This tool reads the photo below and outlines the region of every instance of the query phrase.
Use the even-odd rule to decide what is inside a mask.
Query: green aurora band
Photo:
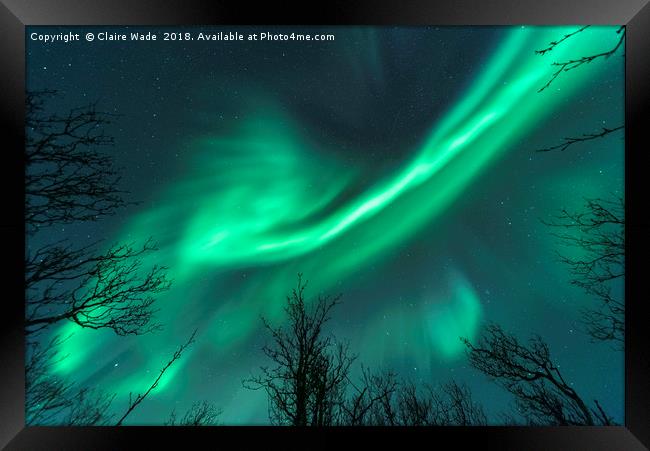
[[[190,162],[183,178],[164,188],[153,205],[131,217],[116,241],[140,242],[153,235],[161,249],[144,260],[143,264],[165,264],[175,285],[160,300],[159,321],[166,326],[162,332],[132,339],[116,338],[110,332],[84,330],[71,323],[63,325],[57,332],[70,337],[61,348],[69,357],[54,364],[56,373],[71,374],[128,398],[128,393],[146,389],[172,351],[198,325],[198,342],[167,372],[151,397],[164,396],[172,386],[179,393],[183,384],[202,383],[182,376],[184,367],[200,349],[208,349],[216,358],[249,341],[260,329],[260,314],[279,322],[286,294],[301,271],[310,282],[310,294],[338,292],[369,275],[397,247],[403,245],[426,227],[431,227],[469,184],[566,102],[585,82],[598,76],[597,63],[586,65],[556,79],[549,89],[537,93],[555,70],[550,63],[609,48],[616,38],[611,27],[591,27],[573,38],[570,45],[559,45],[546,57],[533,53],[573,27],[523,27],[510,30],[471,86],[443,117],[433,119],[431,128],[401,167],[357,193],[352,187],[362,172],[339,163],[323,143],[314,143],[277,100],[256,95],[249,114],[227,136],[208,136],[195,143],[197,160]],[[435,308],[415,311],[402,321],[419,334],[427,337],[427,351],[449,360],[463,357],[458,335],[474,338],[482,316],[481,301],[461,272],[449,274],[451,287],[445,294],[436,293]],[[103,380],[100,369],[127,352],[142,371]],[[246,410],[254,411],[261,403],[241,392],[234,403],[242,414],[232,421],[246,422]],[[215,304],[210,314],[194,312],[192,305]],[[232,279],[235,271],[246,272],[247,277]],[[369,325],[382,320],[369,318]]]

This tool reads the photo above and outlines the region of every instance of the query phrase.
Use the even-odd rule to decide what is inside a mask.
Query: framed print
[[[643,1],[558,4],[552,2],[448,3],[322,5],[319,18],[268,8],[235,8],[222,2],[59,3],[3,2],[4,121],[13,127],[4,167],[8,205],[3,221],[10,263],[4,277],[11,288],[3,333],[2,443],[9,449],[130,449],[137,438],[167,444],[210,438],[312,447],[316,435],[333,446],[354,434],[385,441],[450,439],[460,444],[509,449],[648,449],[648,353],[641,283],[648,228],[643,216],[645,125],[649,8]]]

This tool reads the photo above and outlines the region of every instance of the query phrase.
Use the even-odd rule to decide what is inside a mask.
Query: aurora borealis
[[[68,226],[34,239],[30,247],[65,237],[81,244],[95,240],[141,242],[153,236],[160,248],[143,262],[167,266],[174,286],[158,298],[160,331],[137,337],[119,337],[109,331],[85,330],[70,322],[51,332],[71,337],[62,345],[67,356],[51,370],[115,394],[114,409],[124,409],[130,392],[142,392],[181,341],[198,327],[197,343],[172,367],[127,424],[162,424],[174,408],[184,409],[197,400],[209,400],[223,410],[223,424],[263,424],[268,421],[265,394],[244,389],[240,381],[265,363],[259,348],[266,340],[259,315],[281,322],[285,297],[300,271],[309,280],[308,295],[343,293],[330,326],[337,337],[347,339],[363,365],[390,368],[416,382],[458,379],[467,382],[490,414],[505,409],[509,396],[467,365],[459,336],[475,339],[483,322],[494,321],[524,337],[537,332],[545,338],[568,376],[591,400],[595,395],[618,421],[623,417],[623,353],[589,341],[580,331],[577,312],[591,301],[582,291],[569,285],[567,271],[555,258],[557,243],[540,221],[562,208],[579,207],[584,198],[623,192],[623,141],[618,134],[563,152],[537,153],[533,150],[600,127],[623,124],[623,59],[619,53],[560,75],[545,91],[537,92],[555,71],[551,63],[605,50],[617,43],[616,27],[591,27],[542,57],[534,52],[576,27],[331,27],[317,31],[335,34],[335,42],[93,42],[45,43],[27,41],[27,87],[57,89],[64,95],[56,106],[63,110],[91,100],[121,117],[106,131],[115,137],[114,159],[124,172],[123,185],[139,203],[104,221]],[[30,27],[53,35],[68,30],[51,27]],[[291,27],[297,32],[316,32],[308,28]]]

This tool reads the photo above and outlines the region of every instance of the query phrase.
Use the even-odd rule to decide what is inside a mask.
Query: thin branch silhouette
[[[610,128],[602,127],[602,131],[598,133],[586,133],[579,137],[566,137],[562,143],[546,148],[537,149],[536,152],[547,152],[555,150],[564,151],[572,145],[583,142],[589,141],[607,136],[608,135],[624,128],[624,124],[614,128]]]
[[[612,425],[610,417],[604,413],[601,406],[596,402],[596,409],[590,408],[586,402],[566,379],[560,370],[560,366],[552,357],[547,343],[539,335],[533,335],[526,344],[521,342],[513,335],[506,332],[498,325],[488,324],[477,343],[473,344],[466,338],[462,338],[470,365],[495,381],[515,397],[517,412],[526,419],[529,425]]]
[[[323,330],[324,326],[330,319],[332,309],[340,303],[340,296],[318,296],[312,309],[306,308],[305,291],[307,283],[302,281],[302,274],[298,274],[297,285],[287,297],[287,303],[285,307],[288,323],[285,327],[273,327],[262,317],[263,325],[273,338],[273,345],[265,345],[262,350],[274,366],[270,367],[260,366],[260,373],[242,381],[243,387],[254,390],[263,389],[268,394],[270,419],[275,424],[286,424],[298,426],[316,426],[331,425],[335,420],[335,410],[340,402],[344,383],[352,363],[356,357],[350,354],[347,343],[337,342],[332,335],[326,335]]]
[[[61,241],[41,247],[26,259],[26,285],[27,297],[25,330],[27,334],[32,334],[63,320],[72,321],[82,327],[94,329],[109,328],[119,335],[143,334],[161,328],[152,321],[156,311],[154,307],[155,295],[169,289],[171,284],[166,275],[166,267],[154,265],[146,273],[141,271],[143,255],[158,249],[150,238],[140,248],[131,243],[115,245],[101,255],[93,253],[94,244],[75,249],[71,244]]]
[[[575,69],[585,64],[587,64],[599,58],[608,58],[616,52],[624,41],[626,32],[625,30],[625,26],[622,26],[615,32],[620,35],[619,39],[614,47],[607,51],[591,55],[581,57],[577,59],[568,60],[563,62],[553,62],[552,65],[558,67],[557,71],[553,73],[551,77],[546,84],[536,92],[541,92],[550,86],[553,81],[559,77],[561,73]],[[544,54],[544,51],[535,51],[539,54]],[[560,41],[558,43],[567,38],[566,36]]]
[[[559,40],[550,42],[548,47],[544,49],[535,51],[535,54],[543,55],[548,52],[552,51],[555,47],[570,37],[583,31],[591,25],[586,25],[575,31],[571,33],[569,33],[565,35],[560,39]]]
[[[591,338],[598,341],[609,341],[621,347],[624,343],[625,319],[625,304],[621,286],[625,276],[625,202],[622,195],[609,200],[597,198],[585,199],[584,209],[580,211],[570,211],[563,209],[550,220],[541,222],[554,230],[553,234],[569,252],[557,252],[559,261],[567,266],[572,277],[571,284],[580,288],[598,300],[597,305],[582,309],[583,321]],[[580,251],[576,256],[575,250]]]
[[[158,376],[146,391],[144,394],[139,394],[132,400],[132,394],[129,395],[129,407],[116,424],[116,426],[121,426],[123,422],[132,412],[149,394],[153,390],[157,387],[162,377],[175,361],[179,359],[187,347],[194,343],[197,331],[196,328],[186,343],[182,344],[173,355],[166,365],[161,369]]]
[[[25,185],[25,212],[26,230],[29,235],[49,226],[85,221],[94,221],[113,214],[120,208],[135,203],[125,201],[122,196],[128,192],[118,188],[121,178],[111,156],[100,151],[100,148],[113,146],[115,140],[103,131],[117,115],[97,110],[97,102],[71,109],[67,114],[49,113],[46,102],[58,92],[49,90],[27,92],[25,128],[26,133],[25,156],[26,160]]]
[[[104,392],[95,387],[80,387],[68,377],[53,373],[52,367],[65,361],[69,354],[61,355],[59,347],[72,335],[64,337],[57,335],[43,345],[37,341],[27,341],[26,346],[25,379],[25,424],[29,426],[34,425],[55,425],[78,426],[103,425],[108,424],[113,417],[107,412],[115,396]]]
[[[165,423],[166,426],[213,426],[218,424],[218,417],[222,414],[222,410],[217,408],[212,404],[206,401],[194,402],[185,414],[183,418],[177,421],[176,411],[174,409]]]

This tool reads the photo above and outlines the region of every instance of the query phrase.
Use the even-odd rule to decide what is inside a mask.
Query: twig
[[[616,45],[608,51],[588,56],[584,56],[578,59],[565,61],[566,62],[555,62],[551,64],[559,69],[554,73],[546,84],[536,92],[541,92],[547,88],[562,72],[566,72],[581,66],[594,60],[603,57],[607,58],[616,52],[623,42],[625,37],[625,27],[623,25],[615,32],[621,35]],[[566,37],[559,41],[558,43],[567,38]]]
[[[549,47],[546,48],[541,50],[537,50],[536,49],[535,54],[543,55],[548,52],[552,50],[558,45],[567,39],[576,34],[581,32],[590,26],[591,25],[587,25],[571,33],[564,35],[564,37],[556,41],[553,41],[549,43]]]
[[[131,396],[130,394],[129,407],[124,414],[116,424],[116,426],[121,426],[124,420],[146,397],[152,390],[156,388],[160,380],[169,367],[177,360],[179,359],[186,348],[191,345],[194,341],[197,330],[195,329],[187,342],[179,347],[170,360],[161,370],[158,376],[144,394],[138,394],[133,402],[131,400]]]
[[[546,148],[538,149],[537,148],[536,152],[546,152],[559,149],[560,151],[564,151],[570,146],[577,143],[582,142],[589,141],[594,139],[601,138],[609,134],[624,128],[624,125],[613,128],[602,127],[602,131],[598,133],[594,133],[584,134],[580,137],[570,137],[564,138],[564,142],[554,146]]]

